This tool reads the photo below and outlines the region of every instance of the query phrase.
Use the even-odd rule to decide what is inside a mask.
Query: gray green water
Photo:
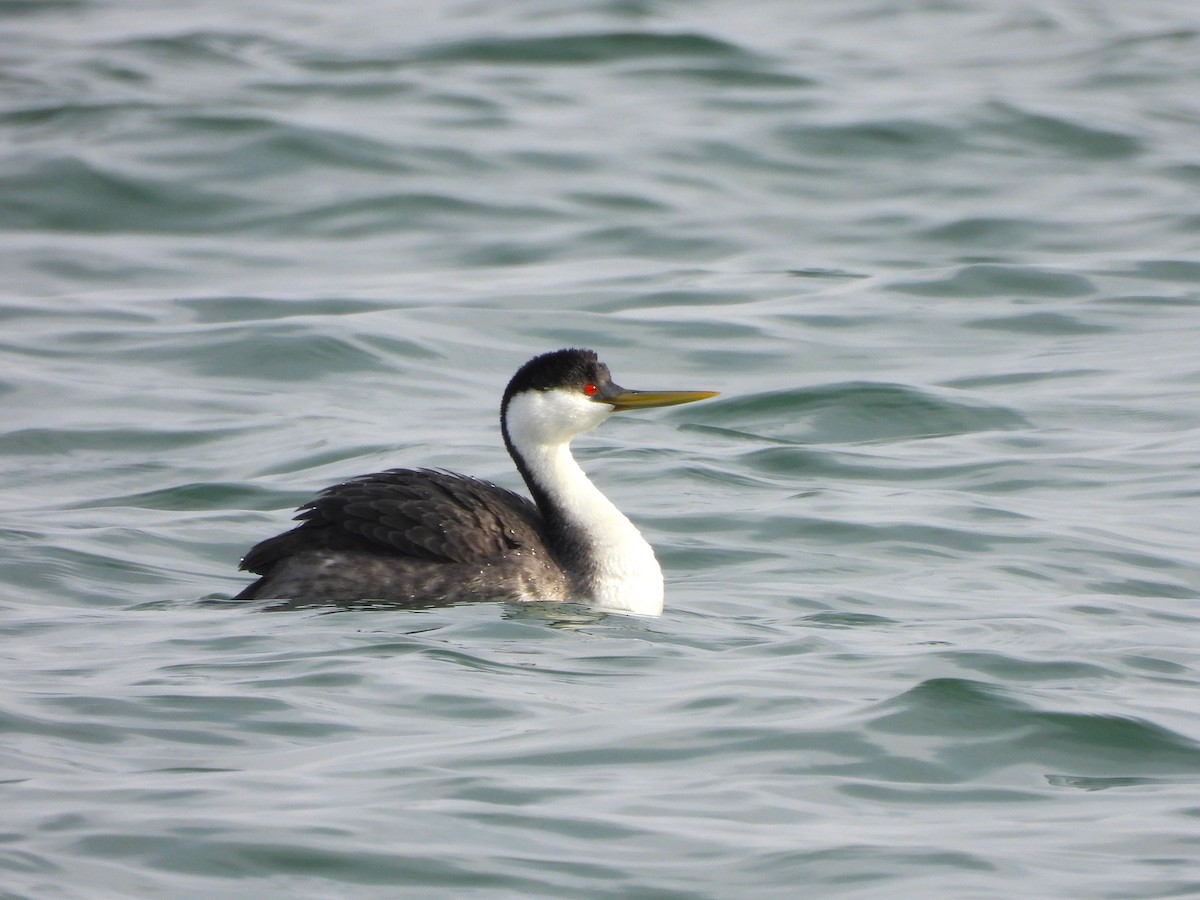
[[[1192,2],[654,2],[650,0],[167,4],[118,0],[0,2],[0,632],[0,897],[398,897],[402,896],[1150,898],[1200,895],[1200,15]],[[667,614],[647,621],[560,607],[483,605],[422,612],[267,613],[223,601],[242,586],[236,560],[322,485],[390,465],[440,465],[517,484],[494,431],[497,397],[513,367],[535,352],[565,345],[594,345],[629,387],[720,389],[718,401],[615,420],[577,444],[586,468],[657,546],[668,580]]]

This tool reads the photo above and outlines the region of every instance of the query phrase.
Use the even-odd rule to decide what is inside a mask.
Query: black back
[[[492,560],[511,550],[525,547],[544,552],[541,515],[529,499],[485,481],[442,471],[423,469],[397,469],[371,474],[325,489],[316,499],[301,507],[296,519],[302,523],[292,530],[257,544],[242,561],[240,568],[263,575],[287,557],[310,550],[354,550],[443,562],[474,563]]]

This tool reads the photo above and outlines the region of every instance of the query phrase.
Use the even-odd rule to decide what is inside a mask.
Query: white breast
[[[547,391],[517,395],[509,403],[507,424],[510,437],[534,480],[587,545],[594,563],[586,588],[590,596],[580,599],[600,608],[642,615],[661,615],[664,596],[662,572],[650,545],[628,518],[595,487],[571,455],[569,445],[571,438],[600,424],[613,412],[610,407],[567,392]]]

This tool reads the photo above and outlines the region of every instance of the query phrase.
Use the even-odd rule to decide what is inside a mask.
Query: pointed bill
[[[617,411],[672,406],[703,400],[717,396],[719,392],[711,391],[641,391],[618,389],[616,393],[603,397],[602,401],[609,404]]]

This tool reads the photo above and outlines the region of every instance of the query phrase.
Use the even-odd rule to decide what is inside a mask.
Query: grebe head
[[[513,376],[504,393],[501,407],[506,433],[517,447],[553,446],[569,443],[575,436],[598,427],[615,411],[676,405],[716,396],[716,391],[634,391],[625,389],[614,383],[608,367],[599,361],[595,351],[584,349],[564,349],[540,355],[526,362]]]

